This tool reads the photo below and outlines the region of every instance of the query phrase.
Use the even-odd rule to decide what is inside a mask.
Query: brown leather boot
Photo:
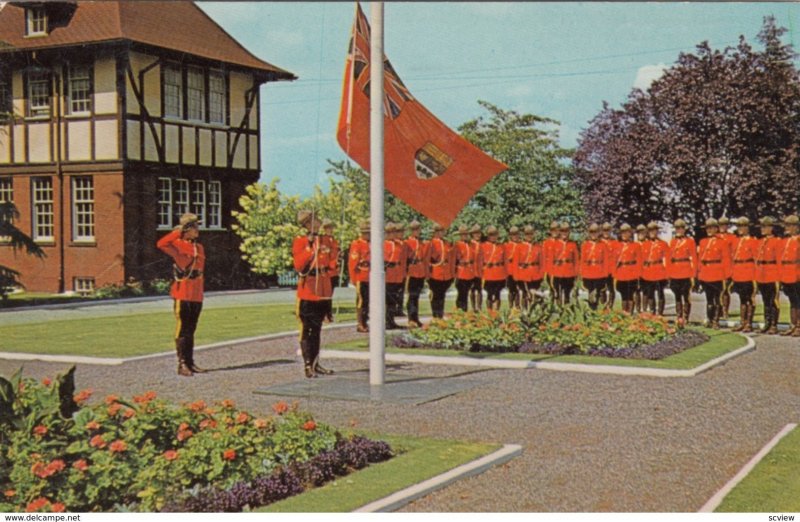
[[[753,330],[752,323],[754,315],[755,305],[751,303],[751,304],[746,305],[746,309],[743,310],[743,316],[742,323],[743,327],[741,331],[743,333],[751,333]]]
[[[675,320],[676,324],[681,324],[684,322],[683,317],[683,304],[681,301],[677,300],[675,304],[675,316],[676,316]]]
[[[190,367],[188,366],[186,358],[187,351],[186,342],[186,338],[180,337],[176,339],[176,350],[178,359],[178,363],[177,374],[181,376],[188,377],[194,376]]]
[[[684,322],[685,324],[689,324],[690,315],[691,311],[691,302],[688,302],[684,304],[683,314],[684,312]]]
[[[301,347],[301,351],[304,363],[304,373],[307,378],[316,378],[316,373],[314,370],[314,361],[311,357],[310,349],[311,350],[309,342],[306,339],[300,342]]]
[[[314,360],[313,364],[313,368],[316,373],[322,375],[331,375],[335,373],[334,370],[323,368],[319,363],[319,357],[318,357]]]
[[[800,309],[797,309],[797,318],[794,326],[795,326],[792,336],[793,337],[800,337]]]
[[[736,326],[731,328],[731,332],[739,332],[743,331],[745,327],[747,311],[746,310],[747,305],[743,303],[740,307],[740,323]]]
[[[765,333],[769,335],[775,335],[779,333],[777,328],[779,316],[779,310],[772,309],[770,313],[770,319],[767,330]]]
[[[789,327],[778,335],[785,336],[791,336],[795,333],[797,326],[796,327],[797,319],[797,309],[793,308],[790,308],[790,318]]]
[[[194,373],[207,373],[207,370],[199,367],[195,364],[194,357],[194,339],[187,339],[187,353],[186,360],[188,368]]]

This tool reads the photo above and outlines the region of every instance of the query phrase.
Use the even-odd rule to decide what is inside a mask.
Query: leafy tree
[[[574,162],[585,196],[586,208],[591,218],[598,220],[621,220],[635,223],[658,219],[671,220],[682,217],[701,224],[707,217],[748,215],[751,219],[764,214],[780,215],[797,209],[800,201],[800,78],[793,62],[795,55],[791,46],[780,41],[785,29],[777,27],[773,18],[767,17],[757,39],[765,49],[755,51],[742,36],[735,47],[713,50],[706,41],[697,46],[695,53],[681,53],[676,63],[645,92],[635,88],[620,109],[612,109],[607,103],[582,134]]]
[[[14,219],[19,219],[19,212],[13,203],[8,202],[0,203],[0,237],[11,246],[13,251],[24,250],[28,254],[40,258],[45,257],[45,253],[32,239],[17,228],[13,223]],[[9,291],[15,286],[22,286],[18,279],[19,272],[9,267],[0,265],[0,297],[5,300]]]

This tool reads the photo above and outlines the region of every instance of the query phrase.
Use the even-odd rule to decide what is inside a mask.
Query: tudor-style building
[[[8,2],[0,10],[0,201],[12,201],[21,213],[15,225],[39,243],[47,254],[43,260],[14,251],[0,239],[0,263],[20,271],[22,284],[30,291],[85,291],[111,283],[168,277],[170,261],[154,248],[158,237],[176,225],[181,213],[192,211],[202,218],[201,239],[208,253],[207,287],[230,287],[246,275],[235,234],[231,230],[231,217],[246,186],[258,180],[260,172],[259,89],[266,82],[296,79],[293,74],[254,57],[191,1],[122,1],[118,2]]]

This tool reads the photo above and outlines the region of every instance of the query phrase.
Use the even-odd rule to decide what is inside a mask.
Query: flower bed
[[[538,353],[557,355],[576,354],[628,358],[660,359],[698,345],[709,339],[703,334],[695,331],[673,328],[663,317],[645,313],[634,316],[621,311],[593,310],[581,302],[559,308],[551,303],[539,303],[526,311],[508,310],[479,313],[457,311],[446,319],[436,319],[419,329],[411,330],[393,338],[394,347],[415,348],[419,347],[477,352],[505,352]]]
[[[9,380],[0,377],[0,512],[29,511],[239,511],[285,498],[371,463],[389,459],[393,454],[387,444],[358,437],[345,438],[331,427],[315,421],[311,415],[283,402],[275,403],[272,416],[256,417],[225,400],[211,406],[200,400],[176,408],[149,391],[128,401],[111,394],[98,404],[84,405],[91,395],[90,389],[75,393],[72,368],[66,374],[39,382],[16,374]]]

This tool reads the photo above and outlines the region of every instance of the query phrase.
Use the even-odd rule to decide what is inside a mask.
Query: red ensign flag
[[[507,169],[506,165],[493,159],[449,128],[434,116],[412,96],[392,67],[384,56],[384,107],[385,141],[384,158],[385,188],[430,219],[447,227],[476,192],[495,175]],[[370,28],[366,17],[358,5],[346,63],[340,115],[337,132],[337,140],[348,156],[366,170],[370,171]]]

